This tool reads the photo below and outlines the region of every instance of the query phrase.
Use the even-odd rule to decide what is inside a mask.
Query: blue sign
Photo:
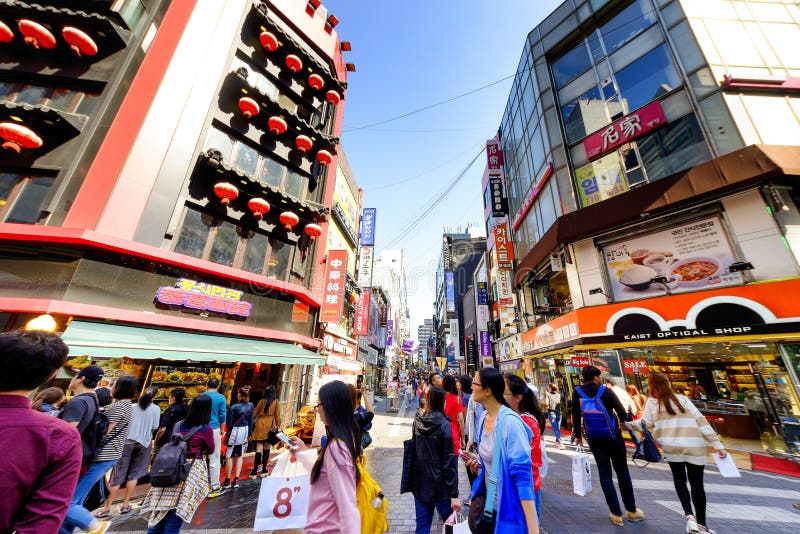
[[[477,301],[478,305],[489,305],[488,298],[488,290],[486,282],[477,282]]]
[[[375,246],[375,234],[376,212],[376,208],[364,208],[362,212],[360,239],[360,246]]]
[[[447,312],[455,312],[455,294],[454,277],[454,273],[450,272],[445,273],[446,296]]]

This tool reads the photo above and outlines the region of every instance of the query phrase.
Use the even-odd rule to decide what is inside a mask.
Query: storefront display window
[[[656,99],[680,85],[681,81],[667,50],[666,45],[662,45],[646,54],[615,74],[617,83],[622,100],[626,104],[627,112],[635,110]]]

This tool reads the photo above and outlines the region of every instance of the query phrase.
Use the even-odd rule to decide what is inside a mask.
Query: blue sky
[[[482,0],[453,1],[433,0],[380,1],[328,0],[323,5],[341,21],[336,28],[341,39],[352,42],[352,51],[344,53],[348,62],[356,63],[357,72],[350,74],[345,111],[342,144],[359,185],[364,191],[364,207],[377,207],[376,252],[410,223],[430,199],[461,172],[497,130],[512,83],[511,78],[479,92],[393,122],[364,129],[358,128],[413,111],[495,82],[515,73],[527,33],[558,5],[562,0],[503,0],[495,3]],[[404,248],[413,336],[423,319],[432,315],[434,294],[433,283],[443,229],[484,224],[480,183],[486,160],[483,153],[456,187],[421,225],[394,248]]]

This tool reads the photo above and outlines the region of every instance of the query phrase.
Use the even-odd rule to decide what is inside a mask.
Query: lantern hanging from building
[[[332,162],[333,156],[329,151],[322,149],[317,152],[316,157],[318,161],[322,164],[328,165]]]
[[[274,52],[278,48],[279,44],[277,37],[272,33],[268,31],[265,31],[260,34],[259,39],[261,46],[266,50],[270,52]]]
[[[302,68],[302,61],[300,57],[294,54],[290,54],[286,56],[285,63],[287,67],[293,72],[299,72]]]
[[[282,134],[286,132],[288,128],[288,124],[282,117],[276,116],[271,116],[268,120],[268,125],[270,132],[274,135],[278,135]]]
[[[318,224],[310,223],[305,226],[304,232],[313,240],[317,237],[321,235],[323,229]]]
[[[305,135],[301,134],[296,137],[295,144],[298,150],[304,153],[311,149],[313,145],[311,138]]]
[[[330,103],[330,104],[334,106],[338,105],[341,100],[341,95],[337,91],[333,90],[328,90],[326,94],[326,101]]]
[[[29,149],[35,149],[41,147],[43,143],[42,139],[34,132],[23,125],[10,122],[0,123],[0,137],[5,140],[0,146],[5,149],[8,149],[20,154],[22,148]]]
[[[290,211],[282,212],[279,219],[284,226],[287,232],[291,231],[294,226],[300,221],[298,215]]]
[[[15,36],[13,32],[10,27],[5,24],[4,22],[0,21],[0,43],[9,43],[13,41]]]
[[[260,108],[257,102],[253,99],[249,97],[244,96],[239,99],[238,106],[245,118],[250,118],[259,114]]]
[[[92,56],[96,55],[98,51],[98,47],[92,38],[88,34],[77,28],[69,26],[65,26],[62,30],[62,34],[65,40],[70,46],[71,49],[79,56]]]
[[[324,79],[318,74],[314,73],[309,75],[308,82],[309,86],[316,90],[322,89],[324,85]]]
[[[214,192],[216,196],[220,198],[221,203],[224,205],[229,205],[231,201],[236,199],[238,197],[239,193],[238,189],[232,184],[228,182],[219,182],[214,185]]]
[[[270,204],[266,200],[262,198],[254,197],[248,203],[248,208],[252,211],[255,218],[261,220],[264,214],[268,213],[270,209]]]
[[[26,19],[20,19],[17,26],[24,37],[24,42],[36,48],[52,49],[56,47],[56,39],[50,31],[42,25],[36,22]]]

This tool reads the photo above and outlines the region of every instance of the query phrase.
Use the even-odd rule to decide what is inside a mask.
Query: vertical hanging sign
[[[376,213],[376,208],[364,208],[362,212],[360,236],[360,246],[365,247],[363,246],[371,247],[375,245],[375,235]]]
[[[355,312],[353,334],[361,336],[369,334],[369,313],[371,298],[371,290],[367,289],[362,290],[361,297],[357,303]]]
[[[487,150],[487,165],[489,170],[500,170],[504,163],[502,150],[499,146],[499,141],[493,139],[486,142]]]
[[[494,226],[495,248],[498,264],[498,269],[503,270],[512,270],[513,268],[514,252],[513,245],[509,237],[507,227],[507,223],[499,223]]]
[[[345,282],[345,273],[347,262],[347,250],[329,250],[327,260],[327,267],[324,285],[323,301],[321,306],[320,315],[320,322],[329,322],[338,323],[342,317],[342,304]]]

